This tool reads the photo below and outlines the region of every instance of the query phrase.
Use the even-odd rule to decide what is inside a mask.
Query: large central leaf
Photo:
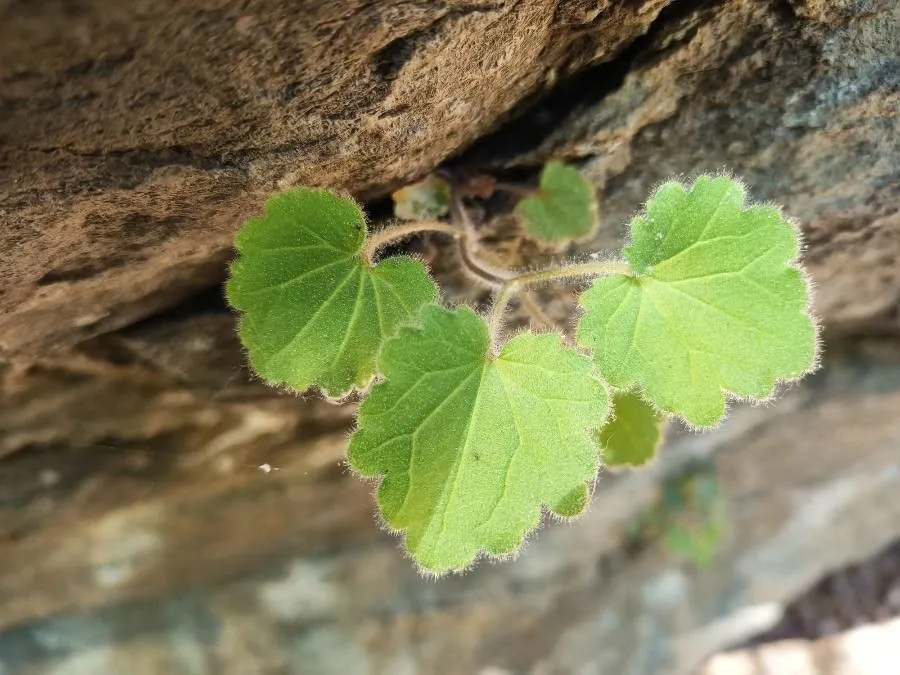
[[[272,197],[267,203],[265,217],[249,220],[234,240],[240,256],[231,266],[232,276],[226,288],[231,305],[244,312],[239,331],[255,371],[272,383],[283,383],[301,391],[318,384],[328,396],[339,397],[355,387],[365,387],[373,376],[376,352],[385,338],[391,336],[401,322],[414,318],[423,304],[433,301],[437,291],[422,264],[407,257],[391,257],[371,267],[361,254],[367,231],[363,214],[355,203],[322,190],[298,189]]]
[[[646,215],[634,218],[631,227],[632,244],[624,251],[635,272],[634,276],[614,276],[597,279],[580,301],[586,310],[578,328],[578,341],[590,347],[602,373],[613,386],[625,389],[637,383],[647,397],[661,409],[679,414],[695,425],[714,425],[724,415],[726,391],[741,397],[765,398],[772,394],[777,381],[800,377],[815,364],[816,330],[808,312],[808,291],[805,279],[794,263],[799,250],[797,233],[775,208],[764,206],[745,207],[742,187],[728,178],[701,177],[689,191],[675,182],[662,185],[648,204]]]
[[[465,567],[482,551],[495,555],[511,553],[539,522],[542,503],[563,517],[578,514],[586,505],[586,485],[595,477],[599,454],[588,427],[600,426],[607,413],[607,395],[589,360],[561,344],[559,336],[523,334],[511,339],[496,358],[490,354],[488,329],[480,316],[465,308],[452,312],[430,305],[423,310],[421,328],[405,328],[383,346],[378,365],[386,379],[375,386],[360,408],[359,426],[350,443],[349,458],[352,467],[364,475],[384,477],[377,495],[387,525],[406,533],[406,546],[422,567],[436,573]]]

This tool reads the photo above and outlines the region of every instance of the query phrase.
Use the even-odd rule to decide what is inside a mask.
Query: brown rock
[[[556,3],[550,0],[527,2],[339,2],[265,3],[164,1],[144,5],[96,0],[71,5],[11,1],[0,4],[0,273],[0,358],[35,354],[125,325],[170,305],[223,276],[223,262],[237,225],[260,207],[265,194],[291,185],[321,185],[365,195],[381,194],[425,172],[496,125],[517,102],[546,88],[552,79],[608,57],[647,28],[667,0]]]
[[[0,409],[0,673],[402,673],[688,673],[713,651],[771,627],[790,598],[830,570],[866,557],[900,535],[896,340],[900,301],[900,192],[899,7],[891,0],[827,3],[814,0],[709,2],[372,2],[239,3],[230,1],[145,3],[0,1],[0,362]],[[275,189],[301,183],[327,185],[366,196],[382,195],[475,143],[451,168],[533,167],[551,155],[580,159],[600,190],[605,227],[596,243],[617,247],[625,220],[659,179],[725,167],[745,177],[754,198],[776,200],[801,221],[809,245],[806,254],[829,335],[880,333],[890,338],[855,355],[829,341],[827,370],[771,408],[740,407],[721,430],[701,436],[677,435],[651,469],[600,480],[591,512],[573,527],[546,527],[518,559],[436,583],[424,582],[374,521],[370,487],[347,475],[341,463],[354,409],[271,392],[248,375],[219,289],[234,228]],[[627,525],[693,460],[704,460],[720,491],[726,532],[710,568],[698,569],[666,552],[653,535],[630,542]],[[511,235],[497,257],[519,261],[524,250]],[[559,320],[567,306],[556,297],[551,314]]]
[[[348,420],[335,418],[332,405],[274,396],[227,374],[229,358],[215,347],[228,316],[210,314],[205,319],[146,324],[123,339],[94,341],[78,372],[50,365],[6,378],[3,387],[14,394],[0,410],[6,452],[0,475],[0,663],[17,675],[94,668],[89,672],[149,672],[199,673],[501,673],[634,672],[649,675],[690,673],[708,654],[772,627],[791,598],[826,573],[874,554],[896,537],[900,513],[900,473],[896,464],[900,371],[896,362],[871,363],[849,356],[769,408],[739,408],[719,432],[700,436],[676,434],[651,469],[601,477],[590,512],[573,526],[546,526],[516,561],[481,565],[465,576],[424,582],[398,550],[396,538],[375,529],[369,488],[340,469]],[[652,537],[631,548],[623,546],[628,523],[646,509],[677,473],[699,462],[717,483],[724,532],[709,568],[691,566]],[[219,380],[193,385],[183,380],[193,359],[202,371],[213,361],[223,365]],[[21,402],[46,400],[44,411],[30,402],[31,416],[15,426]],[[123,424],[114,430],[92,410],[105,409]],[[116,355],[117,365],[90,365],[103,352]],[[688,504],[679,520],[703,517]],[[165,364],[149,355],[167,343]],[[72,420],[59,420],[59,410],[73,410]]]

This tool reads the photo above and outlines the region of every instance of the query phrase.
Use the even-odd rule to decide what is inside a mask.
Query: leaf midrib
[[[463,436],[465,441],[455,459],[452,469],[448,478],[452,478],[452,481],[446,481],[441,492],[441,497],[436,501],[434,509],[430,515],[429,520],[438,509],[439,505],[443,506],[440,513],[440,526],[436,538],[439,542],[446,528],[446,511],[458,487],[459,471],[463,458],[467,453],[476,413],[479,409],[478,405],[483,393],[484,382],[491,363],[483,363],[480,368],[481,372],[478,381],[475,398],[472,404],[472,412],[467,423]],[[462,387],[457,387],[444,401],[448,400]],[[448,482],[450,482],[450,494],[445,498]]]
[[[268,369],[269,364],[286,350],[297,342],[306,332],[319,315],[329,307],[334,299],[338,294],[347,284],[353,276],[353,269],[350,269],[343,279],[320,305],[310,316],[302,328],[289,340],[285,344],[270,355],[263,364],[263,368]],[[280,379],[284,382],[284,377]]]

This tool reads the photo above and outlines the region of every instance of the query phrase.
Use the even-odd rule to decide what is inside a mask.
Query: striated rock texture
[[[160,310],[219,278],[233,232],[270,191],[294,184],[321,185],[373,196],[422,174],[496,125],[516,103],[547,88],[552,80],[614,55],[649,27],[667,0],[498,2],[481,0],[300,2],[215,0],[32,2],[5,0],[0,5],[0,258],[0,357],[28,356],[127,324]]]
[[[226,0],[142,2],[0,0],[0,674],[285,673],[688,674],[711,653],[773,627],[790,599],[829,571],[863,559],[900,537],[900,350],[900,6],[893,0],[574,0],[265,2]],[[529,176],[549,156],[578,161],[599,189],[604,227],[596,244],[617,246],[626,218],[662,178],[720,169],[743,175],[753,196],[782,203],[806,233],[808,262],[827,336],[825,370],[772,407],[737,409],[722,430],[702,436],[674,433],[660,461],[648,471],[601,477],[590,514],[571,527],[546,527],[518,560],[434,583],[417,578],[392,538],[375,527],[370,488],[348,476],[341,462],[354,411],[305,397],[279,396],[248,376],[220,290],[235,228],[273,190],[296,184],[328,185],[370,199],[433,169]],[[636,544],[628,527],[685,466],[700,460],[719,487],[724,536],[711,566],[700,569],[673,556],[650,535]]]
[[[84,344],[61,361],[4,374],[3,498],[0,502],[0,662],[8,673],[154,673],[449,674],[690,673],[712,652],[772,628],[793,596],[832,570],[876,553],[897,537],[900,508],[900,356],[882,343],[850,352],[772,407],[737,409],[722,430],[701,437],[676,432],[652,469],[601,476],[590,512],[574,525],[544,528],[516,561],[479,567],[465,576],[431,582],[419,578],[392,538],[373,525],[370,488],[341,470],[348,418],[326,404],[270,395],[239,370],[226,312],[164,317]],[[699,568],[674,555],[654,539],[629,536],[629,524],[654,503],[669,477],[698,462],[718,486],[723,535],[711,565]],[[676,516],[689,522],[704,515],[690,506]]]

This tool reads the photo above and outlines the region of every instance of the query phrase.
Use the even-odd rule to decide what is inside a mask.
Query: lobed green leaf
[[[624,252],[634,271],[634,276],[617,275],[598,279],[579,301],[585,310],[577,329],[578,342],[593,349],[593,356],[602,374],[614,387],[628,389],[638,384],[647,398],[663,410],[681,415],[697,427],[717,424],[725,413],[725,394],[758,399],[771,397],[777,382],[801,377],[816,364],[816,327],[808,311],[810,289],[795,261],[799,250],[798,233],[776,208],[766,206],[745,207],[742,187],[728,177],[700,177],[690,190],[674,182],[663,184],[647,204],[646,212],[631,222],[631,243]]]
[[[597,225],[597,206],[593,188],[575,168],[559,162],[551,162],[546,164],[541,173],[539,190],[536,195],[525,198],[518,204],[516,210],[527,232],[535,238],[550,242],[556,242],[580,238],[590,234]]]
[[[247,220],[234,241],[240,256],[232,263],[226,294],[231,305],[242,312],[240,336],[255,372],[273,384],[284,384],[301,391],[317,385],[329,396],[340,397],[355,388],[366,387],[374,374],[375,356],[384,339],[392,335],[400,324],[414,318],[424,304],[435,301],[436,289],[422,263],[406,257],[391,257],[371,267],[361,254],[366,235],[365,219],[359,207],[352,201],[325,191],[301,188],[269,198],[264,217]]]
[[[451,312],[432,305],[422,310],[420,327],[405,327],[382,347],[378,366],[385,379],[374,386],[359,410],[359,427],[350,440],[349,464],[362,475],[383,477],[377,497],[386,524],[404,533],[407,548],[421,567],[437,574],[466,567],[482,552],[499,556],[514,552],[539,521],[543,503],[560,516],[576,516],[587,504],[587,486],[597,473],[598,451],[589,428],[601,425],[608,411],[605,385],[594,375],[590,360],[561,344],[559,335],[521,334],[509,341],[497,356],[491,355],[489,334],[484,320],[466,307]]]

